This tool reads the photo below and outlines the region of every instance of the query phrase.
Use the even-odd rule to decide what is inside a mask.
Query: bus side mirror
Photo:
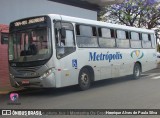
[[[65,28],[61,28],[60,33],[61,31],[61,38],[64,39],[66,38],[66,32]]]

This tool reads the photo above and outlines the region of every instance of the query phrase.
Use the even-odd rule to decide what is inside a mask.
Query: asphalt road
[[[20,105],[9,105],[10,101],[9,94],[4,95],[0,95],[0,108],[7,109],[14,109],[12,108],[23,109],[27,108],[36,109],[91,109],[143,109],[160,109],[160,65],[158,68],[147,72],[143,73],[141,78],[137,80],[132,80],[130,76],[126,77],[104,80],[93,83],[92,87],[89,90],[85,91],[78,91],[75,86],[68,87],[57,89],[31,89],[27,90],[13,91],[19,94],[19,101]],[[130,115],[132,116],[98,116],[100,117],[109,117],[113,118],[117,117],[124,118],[150,118],[151,116],[136,116]],[[67,118],[74,117],[83,117],[81,116],[61,116]],[[160,118],[160,114],[159,116],[152,116],[153,117]],[[54,116],[49,116],[52,117]]]

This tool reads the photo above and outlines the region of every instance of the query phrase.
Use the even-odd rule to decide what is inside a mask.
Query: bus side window
[[[116,38],[116,35],[114,29],[109,29],[110,31],[109,30],[110,34],[109,33],[110,37],[111,38]],[[98,28],[98,33],[100,38],[101,37],[105,37],[103,36],[102,36],[102,32],[101,29],[104,30],[102,29],[106,29],[104,28]],[[105,35],[105,33],[103,34],[104,35]]]
[[[74,28],[72,24],[67,22],[56,22],[55,25],[55,40],[56,44],[57,58],[59,59],[64,57],[74,52],[76,48],[75,47],[74,32]],[[63,39],[61,32],[62,34],[61,30],[63,27],[66,35]]]
[[[125,31],[121,30],[117,30],[117,38],[120,39],[126,39],[126,36]]]
[[[65,46],[68,47],[74,47],[75,46],[74,41],[74,35],[72,30],[66,30],[66,37],[64,41],[65,41]]]
[[[130,39],[131,47],[132,48],[142,48],[141,41],[141,37],[140,33],[139,33],[132,31],[130,33],[130,37],[131,41]]]
[[[117,30],[117,37],[116,41],[118,49],[119,48],[129,48],[130,46],[129,40],[129,36],[128,32],[127,32],[123,30]]]
[[[82,36],[90,37],[93,36],[93,31],[91,26],[80,25],[79,28],[81,37]]]
[[[96,27],[92,26],[82,25],[76,25],[76,31],[77,37],[76,35],[77,41],[78,48],[79,47],[98,47],[97,36],[97,34]]]
[[[105,47],[107,48],[108,46],[108,48],[115,47],[115,39],[112,35],[111,33],[113,32],[111,32],[112,30],[108,28],[98,28],[99,36],[99,43],[100,47],[106,48]]]
[[[142,33],[142,44],[143,48],[151,48],[151,40],[149,38],[148,34],[144,33]]]
[[[111,30],[107,28],[101,28],[102,32],[102,37],[109,38],[111,38]]]
[[[149,41],[148,34],[142,33],[142,40],[145,41]]]

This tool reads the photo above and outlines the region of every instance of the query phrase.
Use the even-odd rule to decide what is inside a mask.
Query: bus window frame
[[[77,40],[76,43],[77,47],[80,48],[102,48],[115,49],[113,48],[119,49],[117,48],[122,49],[154,49],[154,47],[152,45],[152,40],[151,43],[151,48],[143,48],[142,43],[142,33],[151,34],[155,35],[152,33],[143,32],[139,31],[140,32],[133,30],[129,30],[117,28],[110,27],[97,25],[94,25],[82,23],[73,22],[75,23],[75,39],[77,35],[76,29],[76,25],[83,25],[87,26],[96,27],[97,31],[97,35],[98,47],[79,47],[77,44]],[[115,38],[114,36],[115,42],[115,47],[101,47],[99,44],[99,40],[100,36],[99,35],[98,28],[107,28],[111,30],[111,29],[115,31],[114,32]],[[129,33],[129,41],[130,45],[129,48],[117,47],[117,30],[122,30]],[[139,48],[135,48],[131,47],[131,40],[132,42],[131,36],[131,32],[133,32],[138,33],[139,37],[139,41],[141,42],[141,47]],[[127,39],[123,39],[121,40],[125,40]],[[80,36],[79,34],[78,36]],[[103,38],[102,36],[101,38]]]
[[[98,32],[97,38],[98,36],[98,45],[99,43],[99,38],[110,38],[108,37],[100,37],[99,35],[99,31],[98,31],[100,27],[100,29],[104,28],[112,30],[114,30],[114,37],[109,37],[112,38],[115,40],[115,47],[101,47],[99,44],[99,48],[100,48],[104,49],[102,48],[106,49],[107,48],[112,49],[117,48],[116,39],[116,34],[117,36],[115,29],[114,28],[106,27],[97,26],[97,32],[98,30],[97,34]]]
[[[76,46],[75,35],[75,28],[73,23],[68,21],[62,20],[55,20],[57,21],[53,20],[52,23],[53,21],[53,27],[54,37],[54,41],[52,42],[55,42],[54,46],[55,44],[56,58],[59,60],[71,54],[76,51]],[[57,22],[64,23],[68,23],[72,25],[73,29],[74,30],[69,30],[73,32],[73,41],[75,49],[75,50],[72,50],[74,51],[70,53],[61,57],[60,59],[57,54],[57,50],[56,37],[55,33],[56,34],[55,26]]]
[[[130,45],[131,49],[143,49],[142,44],[142,38],[141,33],[143,32],[139,32],[132,30],[130,30]],[[131,41],[134,39],[131,39],[131,32],[133,32],[138,33],[139,37],[139,40],[137,41],[141,41],[141,48],[135,48],[131,46]]]
[[[144,40],[143,39],[142,34],[145,34],[150,35],[152,33],[141,32],[141,42],[143,43]],[[151,47],[149,48],[144,48],[143,44],[142,43],[142,48],[145,49],[154,49],[152,46],[152,41],[150,40],[151,41],[148,40],[147,42],[151,42]],[[147,35],[148,39],[150,38],[148,37]]]
[[[131,38],[129,34],[129,39],[125,38],[127,39],[121,39],[117,37],[117,30],[120,30],[125,32],[125,36],[126,36],[126,32],[130,33],[131,32],[123,29],[118,29],[120,28],[116,29],[115,30],[116,34],[115,32],[116,36],[116,47],[120,49],[130,49],[131,47],[131,43],[130,38]],[[127,48],[123,47],[118,47],[117,44],[117,40],[129,40],[129,47],[128,48],[126,47]]]
[[[97,27],[99,27],[97,25],[93,25],[80,23],[75,23],[75,32],[76,40],[76,44],[78,48],[100,48],[99,41],[99,36]],[[89,36],[87,36],[77,35],[77,33],[76,26],[79,25],[80,26],[81,25],[85,26],[94,27],[96,28],[96,36],[90,36],[95,38],[97,39],[97,42],[98,46],[96,47],[79,47],[77,43],[77,36],[87,37],[91,37]]]

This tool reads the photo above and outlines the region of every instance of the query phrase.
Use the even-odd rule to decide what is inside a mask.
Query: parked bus
[[[91,82],[105,79],[112,78],[129,75],[133,75],[134,79],[140,78],[141,72],[147,71],[156,68],[157,64],[156,59],[156,47],[155,36],[154,31],[150,30],[108,23],[72,17],[60,15],[52,14],[48,14],[48,15],[32,17],[18,20],[10,23],[9,56],[10,78],[12,87],[38,87],[42,88],[53,87],[57,88],[67,86],[74,85],[78,85],[81,90],[85,90],[89,88],[91,84]]]
[[[9,84],[9,79],[8,64],[8,40],[9,26],[4,24],[0,24],[0,86],[4,85]]]

